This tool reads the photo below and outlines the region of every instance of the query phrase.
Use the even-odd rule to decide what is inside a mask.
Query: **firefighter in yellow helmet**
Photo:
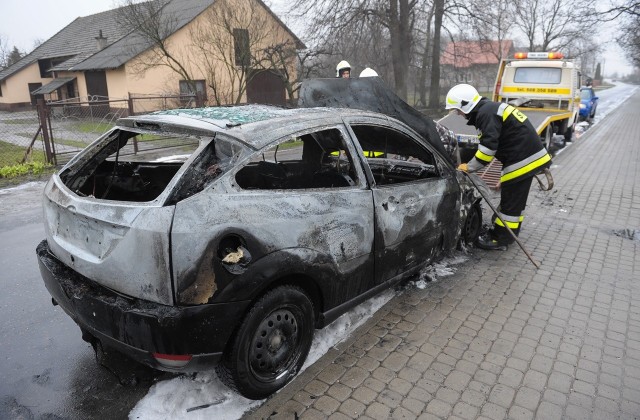
[[[336,77],[339,78],[350,78],[351,68],[350,64],[347,61],[343,60],[337,64],[336,69]]]
[[[551,158],[544,147],[536,131],[527,116],[514,107],[506,103],[493,102],[481,96],[473,86],[466,84],[459,84],[450,89],[446,97],[446,109],[453,110],[467,119],[467,124],[475,127],[479,132],[480,143],[474,157],[466,164],[461,164],[458,169],[467,172],[475,172],[496,158],[503,164],[501,181],[500,215],[504,223],[495,217],[493,227],[487,234],[480,237],[476,243],[479,248],[491,250],[506,250],[508,245],[514,241],[507,231],[505,224],[517,235],[520,229],[531,183],[534,175],[551,166]]]

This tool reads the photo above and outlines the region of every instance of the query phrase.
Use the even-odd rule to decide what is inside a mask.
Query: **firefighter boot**
[[[476,241],[476,246],[481,249],[488,250],[494,250],[507,251],[507,244],[498,241],[492,238],[491,234],[487,234],[479,237]]]

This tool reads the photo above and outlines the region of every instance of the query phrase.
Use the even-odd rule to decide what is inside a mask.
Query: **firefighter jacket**
[[[490,162],[496,157],[503,165],[500,181],[503,184],[514,182],[531,177],[551,165],[551,158],[544,147],[536,131],[527,116],[514,107],[505,103],[492,102],[483,97],[468,115],[468,125],[474,125],[480,132],[478,149],[475,155],[468,164],[469,171],[474,172]]]

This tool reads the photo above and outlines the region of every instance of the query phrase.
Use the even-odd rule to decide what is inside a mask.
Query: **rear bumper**
[[[167,371],[198,371],[210,368],[220,360],[225,347],[235,328],[242,320],[249,301],[181,307],[169,306],[123,296],[96,284],[63,264],[50,253],[46,240],[40,243],[36,249],[41,274],[47,289],[57,303],[80,327],[82,331],[136,360],[154,368]],[[192,359],[183,367],[177,368],[160,365],[151,353],[178,355],[192,355]]]

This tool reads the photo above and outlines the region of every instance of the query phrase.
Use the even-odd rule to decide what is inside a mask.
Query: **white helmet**
[[[359,77],[375,77],[379,76],[377,72],[374,70],[368,67],[367,67],[360,73]]]
[[[349,63],[347,61],[343,60],[337,64],[336,69],[336,77],[341,77],[341,71],[345,70],[349,70],[350,72],[351,67]]]
[[[480,101],[481,97],[476,89],[472,86],[468,84],[459,84],[450,89],[446,97],[446,104],[445,109],[457,109],[467,115],[477,104]]]

